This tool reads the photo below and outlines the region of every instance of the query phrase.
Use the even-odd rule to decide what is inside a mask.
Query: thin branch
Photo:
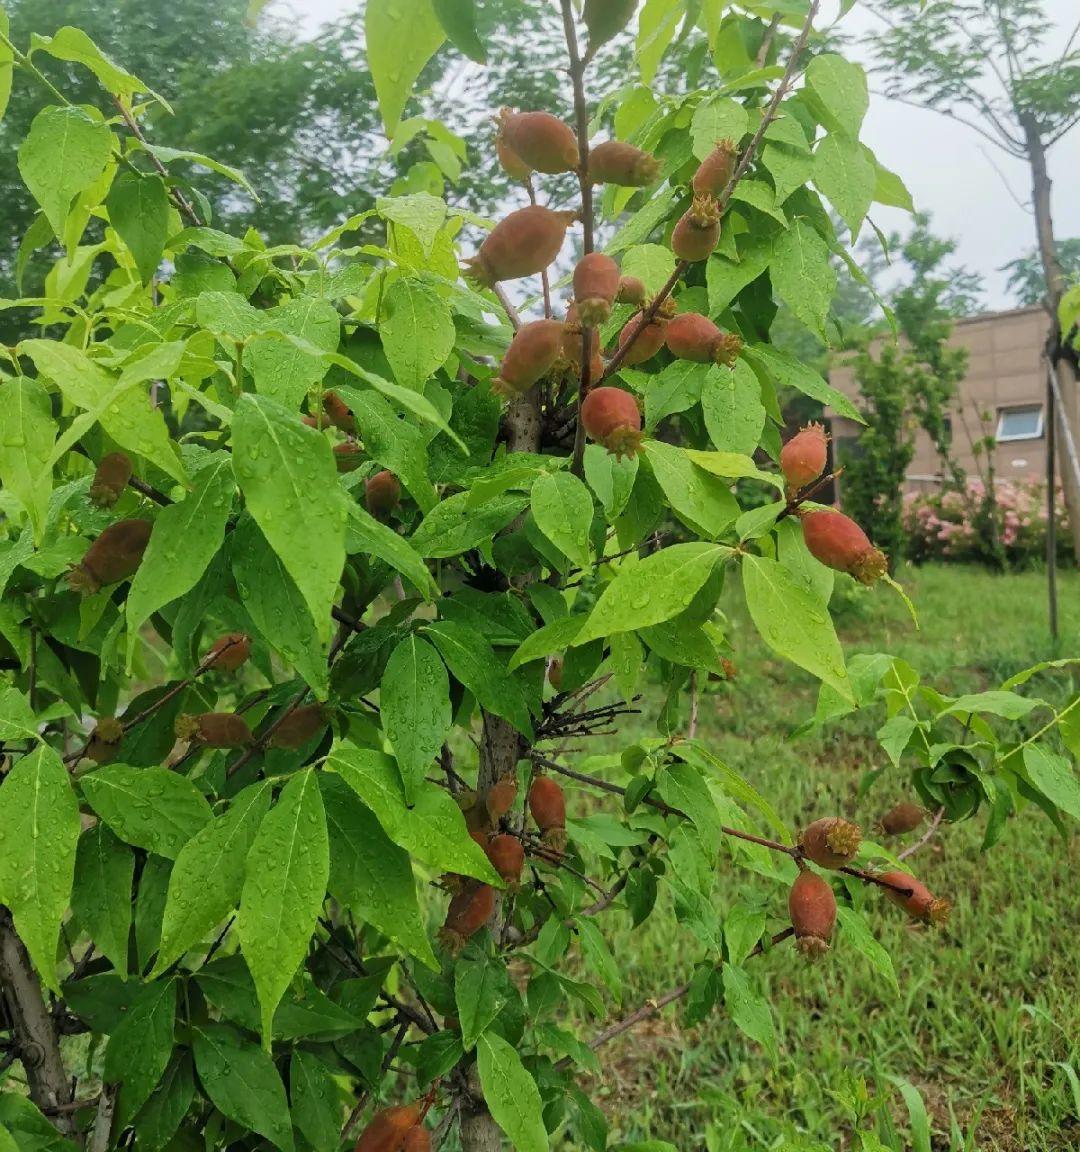
[[[698,683],[698,673],[696,669],[691,672],[689,684],[690,702],[690,712],[687,732],[688,738],[692,739],[696,737],[698,722],[699,696]]]
[[[496,283],[492,289],[493,292],[499,300],[506,314],[513,329],[516,331],[521,327],[522,323],[520,315],[510,299],[505,289],[501,283]]]
[[[763,36],[761,44],[755,58],[755,68],[759,69],[764,67],[776,33],[781,21],[781,13],[775,13],[772,18]]]
[[[161,177],[165,180],[169,195],[182,215],[184,215],[193,226],[201,226],[203,222],[192,206],[178,189],[172,186],[172,182],[167,170],[158,158],[151,152],[147,151],[153,165]],[[146,138],[132,114],[119,97],[114,97],[114,101],[127,127],[141,144],[147,145]]]
[[[941,108],[902,96],[896,93],[878,90],[871,90],[874,95],[925,111],[935,113],[951,119],[973,130],[996,147],[1017,159],[1024,160],[1027,152],[1012,143],[1011,138],[1006,143],[983,128],[976,122],[960,115],[950,108]]]
[[[946,808],[942,806],[937,809],[929,826],[919,839],[898,853],[897,859],[902,860],[908,859],[928,843],[934,836],[943,820]]]

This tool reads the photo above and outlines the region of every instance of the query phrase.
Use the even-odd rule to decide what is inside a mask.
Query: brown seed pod
[[[495,900],[495,890],[488,885],[471,881],[466,882],[451,900],[443,927],[439,933],[439,938],[448,951],[455,953],[488,922],[494,910]]]
[[[363,453],[357,441],[350,439],[337,444],[332,448],[336,467],[338,472],[343,474],[355,471],[363,461]]]
[[[564,850],[566,843],[565,818],[565,798],[561,787],[548,776],[537,776],[534,780],[529,793],[529,808],[545,843],[559,851]]]
[[[223,635],[212,645],[203,662],[206,667],[212,667],[216,670],[224,672],[234,672],[247,661],[251,652],[251,640],[243,633],[235,632]]]
[[[253,741],[253,736],[245,719],[240,715],[232,713],[205,713],[199,715],[183,714],[176,720],[174,729],[178,738],[191,742],[196,742],[212,748],[237,748],[249,746]]]
[[[543,271],[555,260],[564,241],[567,228],[577,219],[576,213],[555,211],[539,205],[531,205],[512,212],[497,224],[485,239],[476,255],[465,262],[466,275],[481,284],[490,287],[499,282],[537,274]]]
[[[580,414],[586,433],[591,440],[602,445],[619,458],[623,455],[634,455],[640,447],[642,437],[641,428],[641,413],[635,397],[622,389],[609,386],[601,386],[590,391],[581,407]]]
[[[800,847],[807,858],[820,867],[831,869],[839,868],[850,863],[856,857],[861,841],[861,831],[857,826],[839,817],[821,818],[810,824],[803,833],[800,842]]]
[[[680,260],[695,262],[707,259],[717,247],[720,235],[720,214],[714,200],[707,197],[695,197],[692,206],[678,221],[672,233],[671,246],[674,253]]]
[[[789,493],[796,493],[819,478],[824,473],[827,463],[827,447],[829,438],[821,424],[811,422],[783,445],[780,456],[780,463]]]
[[[616,302],[622,304],[628,304],[640,307],[644,305],[647,297],[647,290],[643,281],[637,277],[624,275],[620,277],[616,298]]]
[[[525,859],[525,853],[521,840],[509,834],[499,834],[492,838],[486,847],[487,856],[496,871],[512,891],[518,888]]]
[[[618,339],[619,349],[624,348],[633,336],[633,341],[622,361],[623,365],[630,367],[643,363],[650,359],[664,346],[666,334],[666,323],[658,318],[651,319],[634,338],[641,316],[634,315],[621,329]]]
[[[506,146],[523,164],[541,173],[556,174],[576,170],[579,160],[578,140],[574,132],[566,123],[549,113],[540,111],[515,113],[504,107],[499,116],[499,133]]]
[[[401,493],[401,486],[396,476],[388,470],[382,470],[365,480],[365,506],[370,515],[381,520],[386,518],[400,505]]]
[[[499,373],[493,383],[493,391],[502,396],[523,395],[552,370],[562,351],[564,327],[561,322],[551,319],[540,319],[524,324],[514,335],[500,366]]]
[[[564,667],[561,659],[556,658],[551,660],[547,672],[547,678],[550,685],[556,692],[560,692],[562,688]]]
[[[590,150],[588,164],[589,177],[593,184],[608,183],[626,187],[642,187],[654,183],[660,172],[660,162],[652,155],[627,143],[619,141],[608,141],[597,145]]]
[[[325,706],[321,704],[312,704],[295,708],[274,730],[269,742],[272,747],[294,750],[302,746],[324,730],[329,722]]]
[[[355,1146],[354,1152],[401,1152],[406,1135],[420,1123],[422,1109],[418,1103],[403,1106],[394,1106],[377,1111],[372,1119],[362,1132]]]
[[[742,340],[736,335],[724,332],[709,318],[698,313],[686,312],[677,315],[667,323],[665,335],[668,348],[677,358],[702,363],[714,363],[727,366],[734,364],[742,348]]]
[[[801,953],[809,959],[817,958],[827,951],[836,920],[837,908],[835,897],[831,887],[821,876],[809,871],[801,871],[789,893],[788,904],[789,914],[795,933],[797,946]]]
[[[585,0],[583,12],[583,20],[589,33],[588,49],[590,56],[602,45],[612,39],[627,26],[636,9],[638,0]]]
[[[89,491],[89,500],[99,508],[112,508],[122,494],[132,475],[133,469],[132,461],[124,452],[114,452],[103,457],[96,469]]]
[[[900,802],[880,819],[880,828],[885,835],[901,835],[915,830],[923,821],[926,811],[920,806],[911,802]]]
[[[355,435],[357,426],[354,416],[342,398],[336,393],[328,390],[323,397],[323,410],[330,423],[336,428],[350,436]]]
[[[123,735],[123,725],[119,719],[112,717],[100,717],[83,754],[100,765],[112,762],[116,757]]]
[[[493,827],[497,826],[500,819],[512,809],[516,799],[518,788],[516,776],[511,773],[504,776],[488,789],[485,802],[486,811]]]
[[[66,577],[71,588],[84,594],[94,594],[103,587],[118,583],[134,575],[141,562],[153,528],[152,522],[144,519],[129,519],[112,523],[99,535],[78,564],[69,571]]]
[[[430,1152],[431,1146],[429,1131],[421,1126],[417,1126],[407,1131],[402,1147],[402,1152]]]
[[[496,137],[496,149],[499,162],[503,169],[511,179],[520,182],[526,183],[531,175],[532,169],[513,150],[505,140],[500,132]]]
[[[801,514],[805,542],[812,555],[826,566],[849,574],[862,583],[872,585],[887,571],[887,563],[884,554],[874,547],[860,527],[846,515],[831,509],[810,510]]]
[[[888,899],[902,908],[913,917],[934,925],[943,925],[947,920],[952,906],[947,900],[935,898],[926,886],[912,876],[901,871],[890,871],[879,875],[878,879],[886,886],[883,890]]]
[[[720,142],[700,164],[692,180],[692,188],[695,194],[718,197],[726,187],[734,172],[737,156],[735,144],[729,139]]]
[[[620,279],[619,267],[612,258],[602,253],[594,252],[582,257],[575,268],[573,279],[574,298],[578,316],[582,324],[591,328],[603,323],[610,317],[612,306],[619,289]]]

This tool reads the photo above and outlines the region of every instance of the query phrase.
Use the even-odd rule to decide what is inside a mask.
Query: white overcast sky
[[[1029,199],[1029,180],[1026,166],[988,144],[973,131],[942,116],[873,96],[862,137],[885,165],[901,175],[912,192],[917,208],[932,212],[935,231],[959,240],[957,260],[985,276],[987,308],[1009,307],[1004,276],[998,270],[1004,263],[1034,248],[1033,218],[1015,201],[1013,193],[1024,203]],[[1080,125],[1050,153],[1050,170],[1054,183],[1053,211],[1058,238],[1080,236]],[[356,10],[355,0],[279,0],[270,6],[273,13],[292,13],[305,34],[314,34],[324,22]],[[1060,45],[1078,17],[1078,0],[1042,0],[1048,16],[1058,35],[1048,34],[1047,43]],[[852,33],[871,29],[876,21],[857,5],[841,26]],[[905,227],[906,214],[876,207],[873,213],[876,222],[885,229]]]

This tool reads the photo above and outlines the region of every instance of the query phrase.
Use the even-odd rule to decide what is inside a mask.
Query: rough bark
[[[0,909],[0,981],[20,1060],[24,1068],[31,1101],[50,1118],[61,1132],[71,1135],[75,1130],[73,1117],[55,1109],[70,1104],[72,1097],[69,1079],[64,1067],[57,1032],[44,999],[40,983],[24,946],[15,931],[7,909]]]

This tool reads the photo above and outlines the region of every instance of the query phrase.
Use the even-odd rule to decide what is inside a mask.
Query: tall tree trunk
[[[8,911],[0,908],[0,982],[18,1053],[25,1072],[31,1101],[50,1118],[61,1132],[71,1135],[75,1130],[73,1116],[54,1110],[72,1101],[71,1087],[62,1059],[57,1031],[44,999],[39,981],[23,944],[15,931]]]
[[[1065,277],[1058,257],[1051,210],[1052,183],[1047,169],[1045,149],[1037,122],[1034,118],[1025,116],[1022,120],[1032,177],[1032,191],[1038,247],[1047,288],[1046,302],[1051,318],[1051,343],[1052,369],[1056,376],[1061,403],[1055,421],[1057,438],[1058,458],[1062,461],[1061,476],[1077,562],[1080,563],[1080,478],[1069,465],[1069,458],[1064,448],[1067,438],[1066,429],[1071,430],[1073,443],[1080,443],[1080,388],[1072,361],[1062,354],[1062,335],[1056,311],[1065,290]]]

